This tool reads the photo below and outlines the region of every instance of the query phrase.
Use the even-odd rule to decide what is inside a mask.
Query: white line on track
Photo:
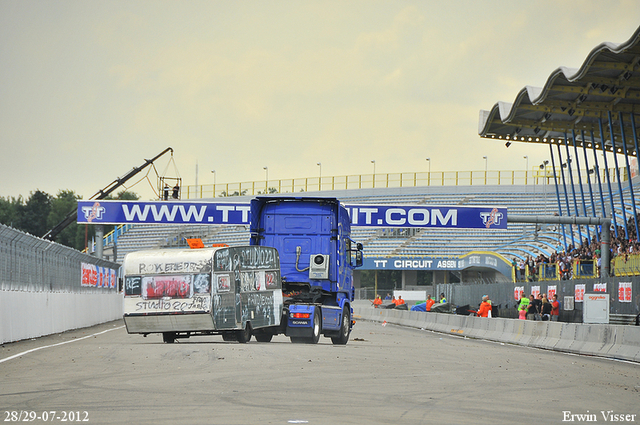
[[[0,359],[0,363],[2,363],[13,359],[27,354],[33,352],[46,348],[50,348],[70,343],[97,336],[105,333],[111,331],[124,328],[124,326],[120,326],[120,327],[109,329],[90,335],[79,338],[50,345],[39,347],[19,353],[9,357],[2,359]]]

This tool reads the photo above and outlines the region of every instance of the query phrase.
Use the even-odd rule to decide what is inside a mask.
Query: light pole
[[[526,160],[525,177],[525,185],[527,184],[528,178],[528,160],[530,159],[526,155],[522,158]]]
[[[319,167],[319,191],[321,191],[321,187],[322,173],[322,166],[321,162],[318,162],[317,164]]]
[[[483,156],[483,158],[485,162],[485,176],[484,174],[485,185],[487,185],[487,180],[488,162],[488,158],[487,156]]]
[[[547,213],[547,202],[546,187],[548,178],[547,175],[547,166],[549,162],[548,160],[544,160],[542,164],[540,164],[539,168],[544,170],[543,184],[544,198],[544,206],[545,204],[544,211],[545,216]],[[537,178],[536,180],[536,185],[537,183]]]
[[[266,166],[262,168],[265,170],[265,194],[267,194],[268,190],[268,167]]]
[[[213,197],[217,196],[215,195],[216,177],[216,170],[211,170],[211,172],[213,175]]]
[[[428,163],[428,186],[430,186],[430,174],[431,170],[430,172],[431,166],[430,157],[428,158],[426,158],[426,160]]]
[[[375,171],[376,166],[376,162],[375,160],[371,160],[371,162],[373,165],[373,187],[375,187],[375,179],[376,169]]]

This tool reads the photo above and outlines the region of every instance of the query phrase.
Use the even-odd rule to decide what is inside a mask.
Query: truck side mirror
[[[358,250],[356,253],[356,263],[355,267],[361,267],[363,264],[363,256],[362,251]]]

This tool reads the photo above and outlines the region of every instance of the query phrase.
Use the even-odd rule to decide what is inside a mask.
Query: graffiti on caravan
[[[78,201],[77,212],[77,223],[106,224],[124,224],[128,223],[135,224],[141,223],[156,224],[160,223],[165,224],[249,224],[250,204],[198,202],[149,202],[127,201]]]
[[[279,269],[279,261],[275,248],[256,246],[248,246],[246,247],[233,247],[220,249],[215,252],[214,257],[214,269],[217,271],[224,271],[253,269]]]

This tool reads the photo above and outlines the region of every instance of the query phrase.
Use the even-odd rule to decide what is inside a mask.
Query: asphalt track
[[[73,416],[91,424],[272,424],[304,423],[313,424],[468,424],[565,423],[568,415],[595,415],[597,422],[605,422],[601,411],[635,415],[630,423],[640,423],[640,366],[636,364],[559,353],[445,335],[422,330],[362,321],[356,324],[347,346],[334,346],[324,337],[317,346],[292,344],[283,336],[276,337],[271,343],[247,343],[223,342],[220,336],[194,338],[164,345],[160,336],[127,335],[121,321],[2,346],[0,354],[0,422],[12,422],[11,412],[32,412],[40,418],[30,423],[43,423],[42,412],[49,412],[49,422],[58,423]]]

